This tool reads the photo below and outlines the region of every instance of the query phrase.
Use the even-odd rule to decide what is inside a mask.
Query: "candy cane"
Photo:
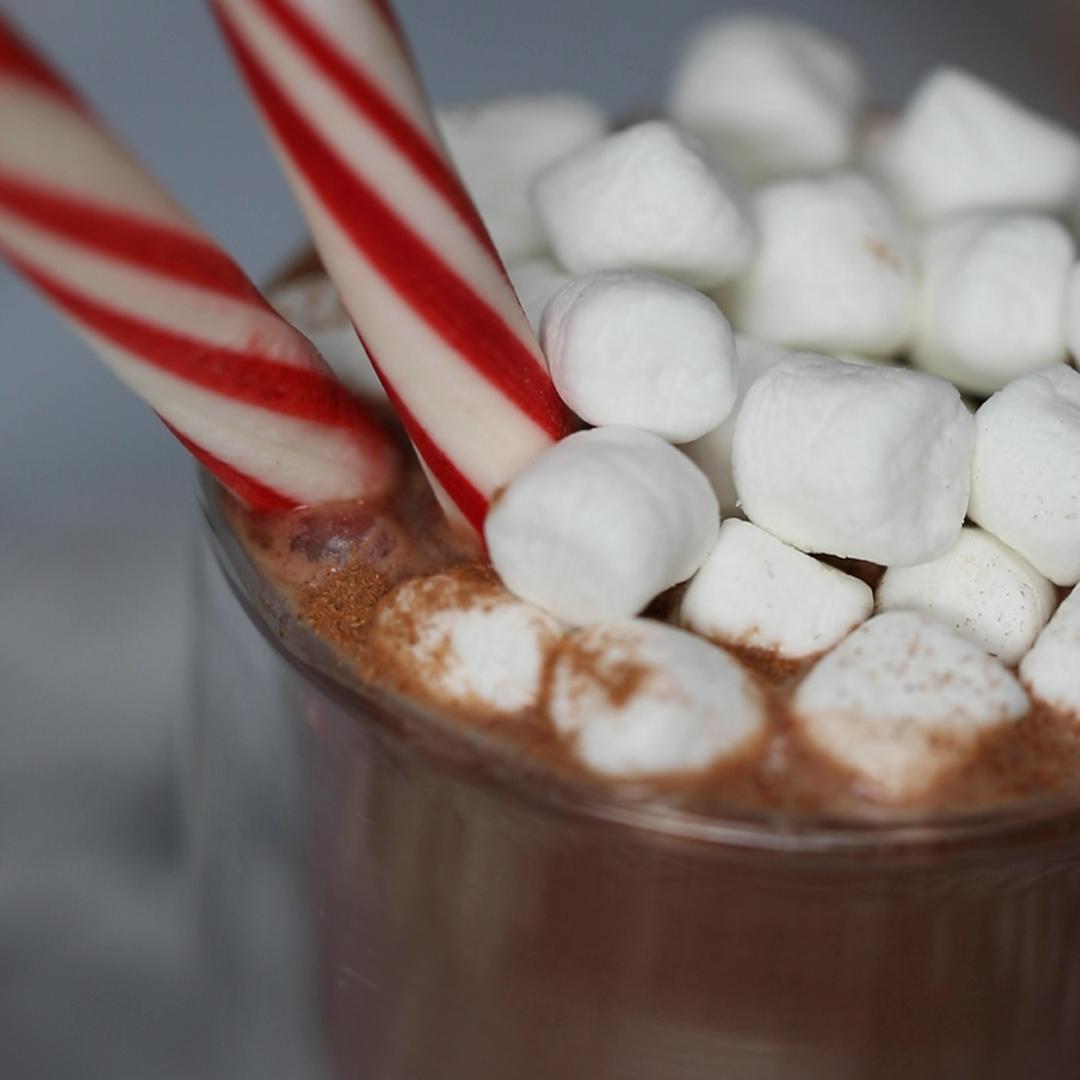
[[[486,232],[443,151],[420,86],[387,3],[376,0],[211,0],[237,61],[258,104],[312,230],[319,252],[444,505],[479,530],[492,496],[530,460],[569,430],[568,414],[554,390],[538,347]]]
[[[256,509],[279,510],[302,504],[361,497],[385,491],[396,477],[398,454],[390,438],[333,377],[311,345],[271,309],[236,264],[197,229],[184,212],[99,125],[71,89],[0,18],[0,253],[53,303],[117,376],[152,406],[183,444],[229,488]]]

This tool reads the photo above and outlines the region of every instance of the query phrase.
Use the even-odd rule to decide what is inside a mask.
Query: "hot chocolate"
[[[810,1079],[976,1075],[994,1080],[1067,1076],[1080,1046],[1076,906],[1080,901],[1080,810],[1051,746],[1069,750],[1060,715],[1028,715],[995,744],[987,739],[963,772],[908,805],[876,803],[844,772],[793,741],[783,706],[806,666],[745,653],[739,657],[776,705],[768,717],[772,758],[750,745],[745,761],[691,777],[618,783],[587,770],[536,712],[494,717],[447,704],[449,660],[411,618],[401,619],[379,653],[370,637],[377,612],[411,571],[457,608],[497,589],[487,566],[442,527],[428,496],[403,495],[397,512],[355,508],[269,519],[252,516],[212,489],[207,501],[223,564],[251,617],[280,657],[273,669],[238,627],[233,596],[207,629],[206,654],[229,675],[209,684],[208,747],[259,746],[274,731],[289,742],[290,831],[306,886],[302,910],[319,947],[319,1018],[337,1076],[463,1079],[480,1075],[528,1080],[709,1080],[718,1075]],[[614,704],[640,693],[641,672],[628,664],[604,685]],[[235,754],[204,750],[202,767],[226,788],[236,776]],[[423,667],[392,667],[399,641],[425,645]],[[235,685],[245,657],[258,661],[244,709],[236,708]],[[381,691],[361,678],[368,660],[390,653]],[[426,539],[414,550],[396,526],[404,521]],[[434,687],[442,694],[436,709],[423,707]],[[209,806],[209,829],[226,823]]]
[[[362,1077],[646,1078],[1070,1075],[1080,1048],[1080,790],[1080,372],[1080,262],[1066,221],[1080,202],[1080,138],[963,71],[933,71],[897,115],[869,119],[866,72],[840,41],[787,18],[723,16],[705,27],[682,61],[666,115],[608,132],[602,111],[572,95],[540,93],[431,114],[387,0],[214,0],[222,30],[280,151],[343,309],[318,271],[280,283],[276,303],[324,349],[329,366],[99,126],[70,89],[0,24],[0,242],[4,255],[64,313],[209,470],[208,509],[222,562],[246,610],[278,649],[269,670],[251,674],[251,626],[206,654],[222,662],[199,716],[225,745],[260,746],[259,724],[280,723],[293,747],[288,854],[303,863],[323,954],[324,1010],[341,1074]],[[474,186],[474,207],[450,159]],[[229,793],[234,775],[202,790]]]

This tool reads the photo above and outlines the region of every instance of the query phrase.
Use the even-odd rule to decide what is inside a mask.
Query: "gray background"
[[[173,751],[188,714],[188,654],[193,632],[189,583],[194,515],[190,462],[146,408],[121,387],[18,281],[0,267],[0,1037],[6,1076],[170,1076],[160,1058],[171,1035],[165,1016],[184,991],[161,950],[176,876],[168,855],[175,830],[169,798]],[[299,241],[304,233],[202,4],[195,0],[8,0],[1,6],[55,58],[204,225],[260,279]],[[660,100],[677,43],[697,19],[725,6],[715,0],[550,0],[525,4],[502,0],[401,0],[400,10],[434,97],[447,101],[507,90],[556,87],[583,90],[617,111]],[[853,38],[871,60],[883,101],[897,98],[923,68],[944,56],[1002,79],[1031,99],[1062,114],[1080,113],[1080,66],[1070,62],[1080,42],[1075,0],[1006,3],[999,0],[826,0],[791,2],[738,7],[807,12]],[[59,1014],[83,1018],[58,1038],[49,1019]]]

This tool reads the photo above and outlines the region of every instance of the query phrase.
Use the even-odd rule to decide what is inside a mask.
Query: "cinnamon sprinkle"
[[[357,560],[329,574],[321,582],[302,591],[299,597],[299,606],[303,618],[317,634],[342,651],[351,654],[363,646],[368,626],[378,603],[387,590],[386,584],[380,575],[364,562]]]
[[[591,690],[599,688],[614,708],[620,708],[632,700],[655,673],[653,666],[639,661],[613,658],[600,649],[590,649],[583,647],[575,637],[569,636],[561,645],[552,661],[561,661],[575,683],[587,683]],[[545,694],[544,708],[548,698]]]

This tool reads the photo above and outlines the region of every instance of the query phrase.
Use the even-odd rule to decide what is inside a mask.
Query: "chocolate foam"
[[[558,775],[603,786],[614,782],[591,775],[545,717],[546,690],[537,706],[511,716],[453,707],[433,687],[439,686],[438,656],[418,667],[410,647],[417,626],[405,615],[374,631],[378,607],[403,582],[439,574],[441,584],[430,603],[459,606],[505,593],[489,565],[447,527],[420,469],[414,465],[397,497],[389,501],[308,509],[280,517],[252,516],[235,503],[226,505],[230,520],[258,567],[296,619],[329,644],[358,679],[452,715],[458,723],[479,728]],[[981,736],[963,763],[909,802],[884,805],[856,776],[818,751],[803,735],[790,707],[794,691],[813,660],[792,662],[766,650],[726,647],[753,677],[767,702],[767,734],[750,752],[693,775],[672,775],[629,784],[641,796],[701,813],[723,816],[763,812],[783,820],[809,816],[843,820],[880,821],[986,810],[1080,784],[1080,731],[1071,719],[1038,703],[1019,721]],[[613,703],[629,700],[649,673],[633,666],[608,679]],[[677,589],[652,606],[648,616],[672,622],[677,606]],[[600,669],[599,657],[591,660],[593,676]],[[590,666],[590,658],[582,655],[576,662]]]

